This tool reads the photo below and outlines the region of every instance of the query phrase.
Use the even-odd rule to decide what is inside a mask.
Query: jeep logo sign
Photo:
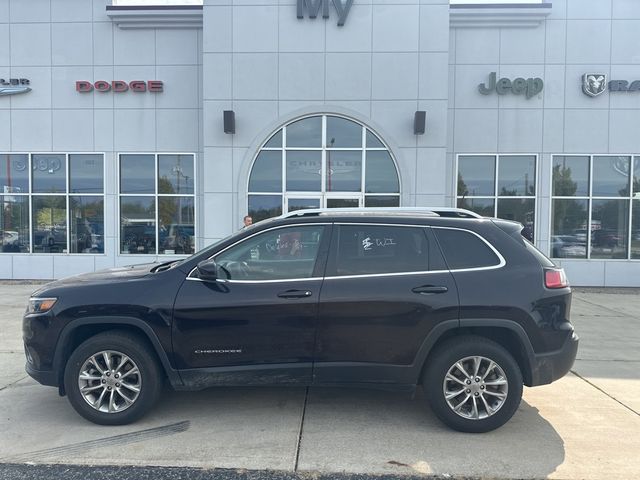
[[[482,83],[478,85],[479,92],[484,95],[488,95],[494,91],[499,95],[503,95],[510,92],[517,95],[525,95],[527,99],[531,98],[542,92],[544,84],[543,80],[537,77],[525,79],[520,77],[513,80],[513,81],[507,78],[501,78],[496,81],[496,72],[491,72],[487,83]]]
[[[297,19],[304,19],[304,13],[305,7],[308,12],[309,18],[315,19],[322,6],[322,16],[325,20],[329,18],[329,0],[297,0]],[[343,26],[353,3],[353,0],[340,0],[331,0],[338,15],[337,26]]]

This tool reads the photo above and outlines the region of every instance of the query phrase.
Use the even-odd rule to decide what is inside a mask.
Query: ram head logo
[[[583,74],[583,83],[582,88],[584,93],[589,96],[594,97],[599,95],[605,91],[606,87],[606,74]]]

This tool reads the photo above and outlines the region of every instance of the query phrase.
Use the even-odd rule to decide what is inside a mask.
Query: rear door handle
[[[289,290],[282,292],[280,292],[277,296],[281,298],[289,299],[304,298],[310,297],[312,294],[312,292],[307,290],[297,290],[293,289],[295,290]]]
[[[449,289],[445,286],[434,286],[426,285],[424,286],[416,287],[412,289],[413,292],[418,294],[429,295],[435,294],[446,293]]]

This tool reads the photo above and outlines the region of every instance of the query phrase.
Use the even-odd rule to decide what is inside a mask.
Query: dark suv
[[[520,403],[523,387],[550,383],[568,373],[576,355],[578,339],[569,320],[571,294],[564,273],[521,236],[522,224],[483,217],[459,209],[399,210],[303,211],[260,222],[181,261],[132,266],[81,275],[49,283],[33,294],[23,324],[28,373],[42,384],[56,386],[82,416],[99,424],[126,424],[139,418],[152,407],[166,378],[175,390],[196,390],[214,386],[271,385],[355,386],[407,390],[423,384],[435,415],[457,431],[482,432],[498,428],[512,416]]]

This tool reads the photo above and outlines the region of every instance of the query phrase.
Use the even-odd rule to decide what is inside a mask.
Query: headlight
[[[57,298],[37,298],[33,297],[29,299],[27,313],[44,313],[50,310],[54,306],[57,301]]]

